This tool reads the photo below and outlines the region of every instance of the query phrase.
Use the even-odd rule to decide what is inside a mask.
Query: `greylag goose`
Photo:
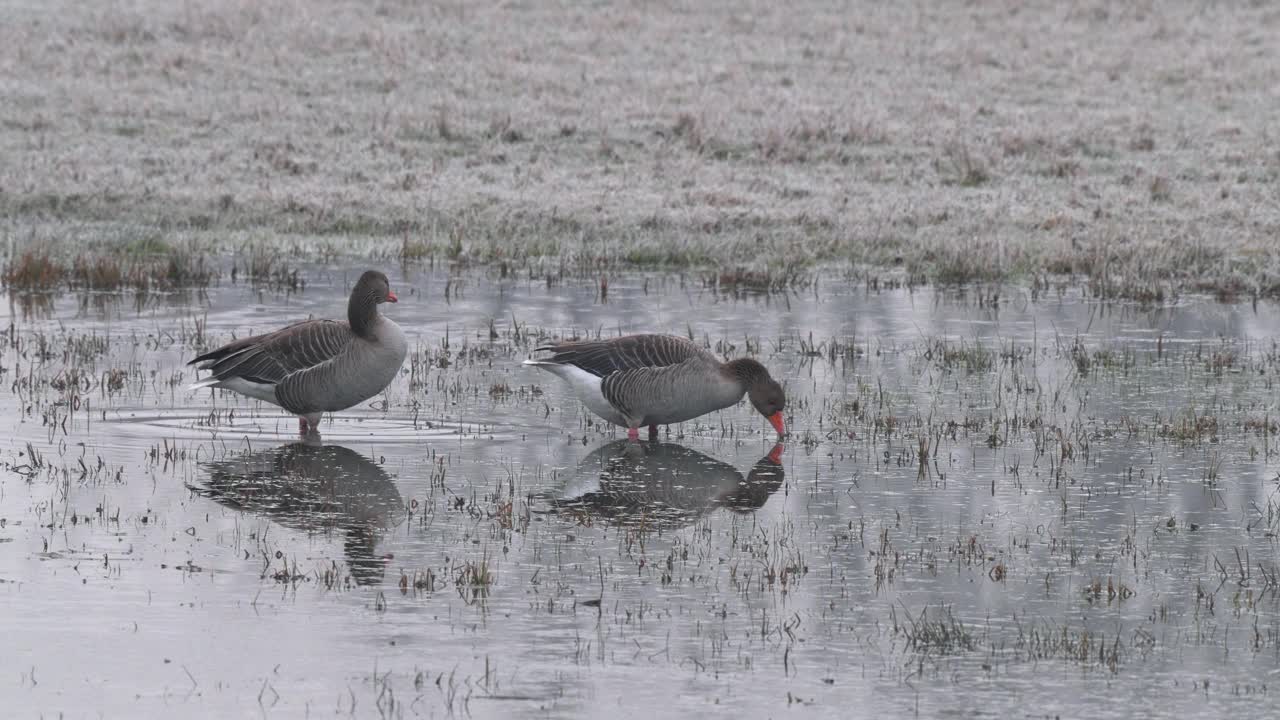
[[[360,585],[374,584],[382,579],[386,559],[376,553],[376,546],[383,535],[403,521],[405,514],[404,502],[391,476],[372,460],[346,447],[298,442],[271,449],[200,464],[205,477],[203,482],[189,485],[190,489],[228,508],[262,515],[286,527],[306,532],[331,532],[338,529],[343,535],[344,553],[353,579]]]
[[[605,421],[628,428],[628,438],[638,439],[638,427],[648,424],[650,440],[657,438],[657,425],[678,423],[737,404],[746,393],[755,409],[766,417],[781,437],[784,433],[785,392],[760,362],[746,357],[724,362],[687,339],[668,335],[640,334],[599,341],[563,342],[536,348],[535,352],[549,351],[551,355],[523,363],[544,369],[566,380],[586,407]]]
[[[761,508],[781,485],[786,476],[781,464],[783,445],[779,443],[744,476],[733,466],[692,449],[673,443],[636,443],[620,439],[591,452],[579,464],[575,479],[552,502],[552,508],[562,514],[572,516],[586,515],[615,525],[675,528],[687,525],[719,507],[738,512],[749,512]]]
[[[371,270],[364,273],[353,288],[348,305],[348,321],[316,319],[299,322],[273,332],[237,340],[195,358],[189,362],[213,375],[191,385],[189,389],[223,388],[280,406],[299,417],[301,435],[317,431],[323,412],[345,410],[378,394],[393,380],[403,364],[409,344],[400,326],[377,312],[378,304],[398,301],[384,273]]]

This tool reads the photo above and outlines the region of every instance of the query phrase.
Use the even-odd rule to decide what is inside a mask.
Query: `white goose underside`
[[[211,387],[230,390],[240,394],[279,406],[275,393],[275,383],[258,383],[239,377],[234,377],[226,380],[216,382],[204,387]]]
[[[566,381],[579,399],[590,411],[608,422],[624,427],[629,427],[627,419],[603,397],[601,388],[602,378],[573,365],[563,364],[533,360],[527,360],[522,364],[536,367],[548,371]]]

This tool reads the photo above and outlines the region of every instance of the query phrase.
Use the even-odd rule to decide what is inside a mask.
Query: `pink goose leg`
[[[632,441],[639,441],[639,433],[638,428],[632,427],[628,427],[628,439]]]
[[[649,426],[648,438],[650,442],[657,442],[659,435],[659,431],[657,426],[658,425],[654,424]]]
[[[318,413],[310,416],[299,416],[299,433],[301,437],[308,437],[313,433],[319,435],[319,424],[322,417],[322,413]]]

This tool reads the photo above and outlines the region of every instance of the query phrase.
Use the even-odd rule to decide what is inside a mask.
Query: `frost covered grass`
[[[195,7],[146,1],[91,8],[62,1],[8,8],[0,39],[6,101],[0,109],[0,224],[9,275],[34,245],[72,259],[87,238],[159,237],[175,248],[192,241],[223,255],[253,244],[329,257],[344,255],[538,268],[723,267],[778,272],[833,266],[947,284],[1014,280],[1032,285],[1048,275],[1074,275],[1100,296],[1155,301],[1186,291],[1210,292],[1227,299],[1280,295],[1279,215],[1271,201],[1280,167],[1257,99],[1269,92],[1280,16],[1272,8],[1168,4],[1147,8],[1046,5],[781,7],[762,2],[733,8],[477,4],[214,2]]]

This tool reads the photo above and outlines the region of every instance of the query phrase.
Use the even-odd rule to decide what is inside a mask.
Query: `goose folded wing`
[[[329,409],[326,405],[325,398],[331,398],[339,383],[334,380],[339,360],[335,357],[315,365],[293,372],[276,384],[275,394],[280,406],[289,411],[301,415]]]
[[[210,370],[217,379],[242,378],[253,382],[279,384],[294,374],[324,364],[341,354],[350,345],[353,335],[345,323],[327,320],[310,320],[291,325],[271,333],[241,340],[226,347],[226,352],[214,357],[199,367]]]
[[[602,341],[564,342],[537,348],[553,353],[546,360],[557,364],[572,365],[599,377],[606,377],[620,371],[647,368],[658,368],[672,366],[702,355],[703,351],[690,341],[679,337],[664,335],[645,334],[628,336]]]
[[[672,372],[679,366],[641,367],[617,371],[606,376],[601,383],[601,393],[608,402],[626,416],[635,420],[640,421],[666,405],[678,400],[673,396]]]

